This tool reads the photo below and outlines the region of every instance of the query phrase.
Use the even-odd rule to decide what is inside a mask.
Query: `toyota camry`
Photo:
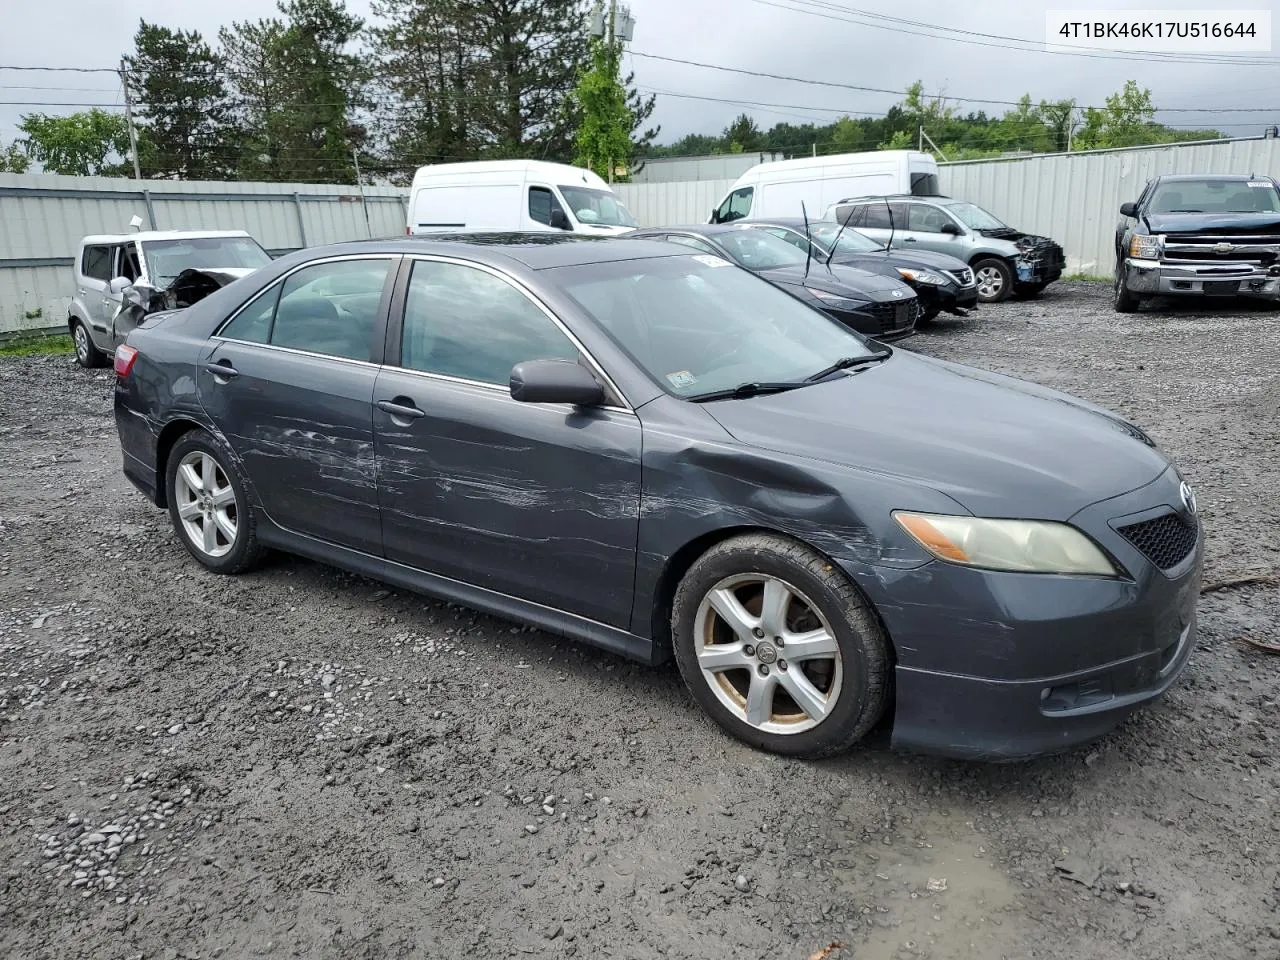
[[[248,572],[268,548],[293,553],[585,641],[652,664],[673,656],[694,700],[726,731],[761,749],[811,758],[847,748],[883,721],[897,746],[962,757],[1021,758],[1094,738],[1173,685],[1193,649],[1203,539],[1192,493],[1174,465],[1140,429],[1108,411],[1036,385],[879,345],[728,260],[653,241],[517,235],[371,241],[307,250],[280,259],[186,309],[149,316],[115,352],[115,405],[125,473],[153,504],[168,510],[178,539],[202,567],[219,575]]]

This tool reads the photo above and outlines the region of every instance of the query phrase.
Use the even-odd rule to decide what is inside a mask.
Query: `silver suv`
[[[823,219],[844,222],[860,232],[903,251],[929,250],[951,255],[970,264],[976,274],[980,302],[1001,302],[1013,294],[1032,297],[1061,276],[1065,263],[1062,247],[1049,238],[1028,235],[1008,226],[987,211],[971,203],[940,196],[922,197],[900,195],[888,197],[865,197],[843,200],[829,206]]]
[[[128,332],[119,323],[126,290],[141,280],[159,292],[169,289],[184,271],[214,269],[226,274],[244,275],[272,261],[270,255],[245,231],[152,231],[118,235],[89,236],[83,239],[74,265],[75,295],[69,309],[68,326],[74,341],[77,362],[84,367],[105,366]]]

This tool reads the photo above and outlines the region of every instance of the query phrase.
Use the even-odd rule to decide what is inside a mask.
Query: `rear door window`
[[[104,282],[108,282],[111,278],[111,247],[106,245],[86,246],[82,258],[82,273],[85,277]]]
[[[269,342],[273,345],[336,357],[366,361],[371,358],[378,318],[388,275],[395,260],[385,259],[348,260],[317,264],[297,271],[289,276],[280,287],[279,300],[275,307]],[[262,342],[262,314],[247,310],[224,330],[223,336]]]

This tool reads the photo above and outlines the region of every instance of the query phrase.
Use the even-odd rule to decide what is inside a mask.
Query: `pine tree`
[[[198,32],[169,29],[143,21],[134,37],[135,53],[125,59],[130,83],[137,93],[139,124],[146,129],[146,147],[141,158],[144,176],[181,178],[191,180],[233,177],[239,150],[239,133],[234,121],[233,106],[225,81],[225,67],[222,57],[210,48]]]
[[[286,149],[289,88],[284,62],[283,39],[285,28],[281,21],[273,18],[250,22],[235,22],[219,31],[219,41],[227,66],[228,79],[235,93],[235,110],[242,133],[239,171],[242,179],[283,180],[282,157]]]

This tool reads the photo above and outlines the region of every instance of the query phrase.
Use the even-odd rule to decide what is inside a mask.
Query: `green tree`
[[[591,44],[591,67],[582,74],[570,102],[577,115],[574,163],[587,168],[611,181],[617,168],[629,169],[636,148],[630,136],[636,123],[627,99],[627,92],[619,78],[619,65],[622,49],[621,42],[598,38]]]
[[[131,165],[128,161],[130,142],[126,120],[123,116],[95,108],[89,111],[60,116],[29,114],[22,118],[19,128],[25,136],[20,142],[27,159],[37,161],[47,173],[81,176],[125,176]]]
[[[760,149],[762,140],[760,132],[754,120],[748,114],[744,113],[738,116],[726,127],[721,136],[723,147],[721,152],[734,153],[753,152]]]
[[[234,106],[225,82],[225,66],[221,56],[213,51],[198,32],[174,30],[142,21],[134,38],[135,52],[126,59],[127,70],[139,102],[139,125],[146,131],[147,149],[140,150],[143,175],[188,179],[217,179],[235,175],[239,134],[234,115]]]
[[[290,95],[285,63],[284,40],[285,26],[280,20],[272,18],[251,22],[235,22],[219,31],[219,42],[226,65],[228,81],[235,94],[235,112],[240,131],[241,155],[237,171],[242,179],[282,180],[287,178],[283,163],[290,123],[287,105]]]
[[[1041,100],[1039,108],[1043,121],[1048,128],[1052,142],[1052,149],[1057,152],[1066,152],[1073,145],[1071,133],[1076,121],[1076,102],[1073,98],[1049,102]]]
[[[5,147],[0,147],[0,173],[25,173],[29,166],[29,158],[17,141]]]
[[[1135,81],[1130,80],[1125,83],[1122,90],[1106,98],[1104,108],[1086,108],[1083,126],[1076,140],[1080,149],[1134,146],[1159,141],[1153,140],[1155,111],[1150,90],[1139,87]]]

